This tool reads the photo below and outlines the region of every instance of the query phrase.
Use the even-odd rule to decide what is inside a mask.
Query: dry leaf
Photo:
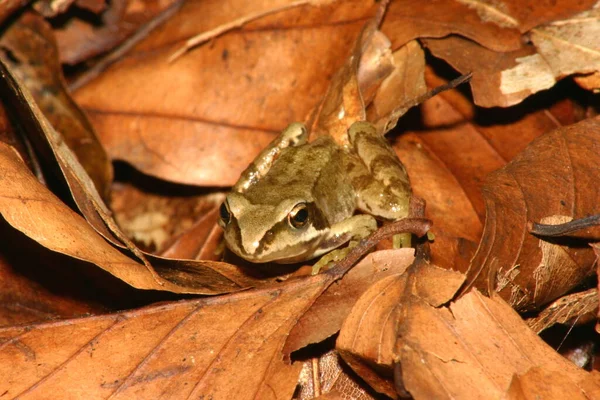
[[[77,91],[76,98],[89,115],[111,157],[129,162],[144,173],[181,183],[215,186],[230,186],[259,151],[289,122],[302,120],[326,90],[330,76],[343,60],[363,24],[363,19],[373,13],[373,2],[360,1],[319,6],[301,6],[268,16],[215,38],[209,46],[197,47],[171,64],[166,61],[186,39],[247,15],[288,3],[274,0],[258,4],[232,0],[226,3],[186,2],[176,14],[98,78]],[[176,140],[164,141],[165,134],[175,135]]]
[[[559,374],[564,377],[561,388],[553,388],[553,392],[560,390],[569,394],[568,398],[586,393],[597,392],[600,388],[598,381],[590,382],[590,374],[578,368],[558,354],[529,329],[525,323],[513,309],[497,296],[489,299],[476,292],[470,292],[446,308],[437,309],[418,301],[412,303],[401,321],[400,336],[397,345],[397,358],[402,367],[402,378],[405,388],[416,398],[457,398],[467,393],[471,398],[501,398],[513,383],[513,374],[524,374],[537,366],[544,374]],[[524,394],[528,396],[536,388],[524,388]]]
[[[539,54],[547,65],[547,69],[552,73],[557,80],[572,74],[586,74],[600,72],[600,26],[599,22],[600,14],[600,9],[595,8],[564,20],[555,21],[546,25],[538,27],[532,30],[529,35]]]
[[[411,41],[392,54],[393,71],[381,83],[372,100],[367,107],[367,120],[373,122],[379,132],[389,132],[396,124],[399,118],[411,107],[417,104],[414,102],[427,92],[424,75],[425,71],[425,60],[423,51],[416,41]]]
[[[374,400],[376,399],[365,386],[348,367],[343,364],[335,350],[331,350],[316,359],[305,361],[299,377],[299,386],[293,399],[306,400],[317,398],[320,400],[346,399],[359,400]]]
[[[351,270],[339,281],[331,285],[315,302],[311,307],[298,321],[291,331],[283,351],[288,354],[307,345],[320,342],[338,332],[342,324],[357,300],[367,289],[378,281],[392,274],[402,273],[414,260],[414,249],[400,249],[378,251],[368,255]]]
[[[533,94],[551,87],[556,83],[553,75],[547,69],[541,56],[535,52],[533,46],[526,45],[512,52],[498,53],[485,48],[475,43],[457,36],[451,36],[443,39],[426,39],[424,43],[436,57],[442,58],[462,73],[473,71],[473,77],[471,82],[475,104],[484,107],[506,107],[517,104]]]
[[[396,0],[391,3],[381,30],[392,40],[394,50],[414,39],[424,37],[435,38],[444,37],[450,34],[457,34],[470,39],[494,51],[511,51],[520,48],[521,39],[519,31],[514,28],[502,26],[494,22],[482,19],[476,9],[472,7],[473,2],[464,2],[449,0],[431,0],[426,2],[417,0]]]
[[[157,281],[156,277],[142,264],[131,259],[109,244],[82,218],[71,210],[36,180],[13,149],[0,143],[0,163],[6,185],[0,185],[0,213],[14,227],[47,248],[73,257],[91,262],[136,288],[202,293],[226,292],[242,288],[254,281],[248,277],[243,279],[243,274],[236,272],[236,267],[217,262],[193,263],[180,262],[179,272],[175,262],[164,262],[154,262],[156,268],[170,275]],[[172,283],[167,279],[180,280],[170,276],[184,272],[191,267],[189,274],[194,277],[192,286],[185,288]],[[237,277],[237,282],[232,281],[227,275]],[[27,213],[22,212],[26,204]]]
[[[55,28],[55,32],[59,50],[61,62],[73,65],[87,60],[110,50],[143,29],[148,24],[156,18],[160,18],[162,12],[171,15],[174,10],[181,5],[181,1],[173,0],[166,1],[150,0],[116,0],[110,2],[108,9],[101,14],[102,24],[93,23],[85,19],[79,18],[75,15],[71,15],[65,23]]]
[[[0,327],[37,323],[51,319],[79,317],[87,314],[104,312],[107,308],[97,303],[93,296],[89,296],[90,292],[95,292],[90,285],[72,285],[72,281],[79,276],[67,273],[60,274],[59,259],[32,246],[29,240],[11,229],[3,219],[0,223],[0,235],[11,240],[3,240],[0,244]]]
[[[329,275],[323,274],[307,279],[296,280],[276,288],[247,292],[219,298],[172,303],[124,313],[46,324],[0,329],[0,366],[2,379],[0,391],[11,398],[28,396],[39,397],[50,392],[63,399],[78,398],[84,393],[86,398],[156,398],[160,397],[177,398],[208,396],[215,399],[290,398],[295,387],[301,364],[292,365],[283,359],[281,348],[294,321],[333,278]]]
[[[423,120],[426,130],[405,132],[395,141],[394,147],[407,169],[415,195],[424,199],[427,203],[426,216],[435,221],[432,231],[436,237],[431,246],[433,262],[440,267],[466,270],[479,242],[485,216],[485,206],[480,187],[487,175],[506,164],[532,140],[562,123],[566,124],[574,122],[575,109],[570,101],[554,101],[549,95],[542,103],[505,110],[496,109],[488,111],[475,108],[469,99],[456,90],[449,90],[427,101],[420,107],[421,114],[417,117]],[[426,77],[429,87],[435,87],[445,83],[428,68]]]
[[[536,317],[528,319],[527,323],[532,330],[538,334],[542,331],[556,324],[584,324],[594,320],[598,310],[598,290],[596,288],[567,295],[556,300],[544,308]]]
[[[495,52],[469,40],[456,36],[440,39],[426,39],[425,43],[435,56],[442,58],[463,73],[473,71],[473,93],[476,104],[485,107],[499,106],[504,107],[517,104],[532,94],[553,87],[558,80],[573,74],[592,74],[600,70],[600,46],[597,31],[598,9],[592,9],[563,20],[558,20],[560,16],[568,16],[563,12],[551,17],[553,22],[535,28],[528,34],[533,45],[525,44],[508,52]],[[495,10],[489,15],[503,15],[488,4],[468,1],[476,8],[482,10]],[[584,88],[597,89],[593,76],[586,79],[579,78]],[[545,11],[551,16],[551,11],[544,5]],[[575,10],[566,8],[568,14]],[[519,4],[519,10],[527,10]]]
[[[283,357],[282,348],[295,322],[331,283],[343,276],[362,255],[384,237],[407,231],[422,236],[430,225],[422,219],[405,219],[382,228],[354,248],[345,259],[327,272],[306,278],[294,279],[277,286],[209,299],[172,303],[124,313],[49,324],[0,329],[0,361],[1,376],[0,391],[12,397],[28,395],[34,396],[49,392],[61,394],[60,398],[75,398],[84,392],[91,397],[166,397],[177,398],[207,395],[212,398],[290,398],[295,387],[300,365],[292,365]],[[53,346],[46,346],[51,339]]]
[[[524,0],[457,0],[461,3],[476,11],[482,20],[490,22],[500,26],[518,27],[520,31],[524,33],[536,26],[552,21],[567,18],[579,12],[590,9],[595,4],[595,0],[570,1]]]
[[[581,384],[577,385],[572,378],[559,371],[549,371],[539,367],[533,367],[523,374],[515,375],[512,380],[509,388],[502,399],[547,399],[551,400],[573,399],[577,399],[586,400],[600,396],[600,376],[597,372],[588,375]]]
[[[387,2],[382,2],[379,7],[377,13],[363,28],[355,42],[352,52],[346,59],[344,64],[333,77],[326,93],[319,105],[311,113],[312,118],[308,122],[311,139],[326,135],[333,137],[338,143],[344,146],[349,145],[347,131],[354,122],[366,120],[366,106],[375,96],[379,86],[386,77],[395,70],[394,61],[391,54],[390,43],[386,36],[378,30],[382,18],[387,6]]]
[[[221,193],[211,193],[193,188],[171,185],[160,181],[144,179],[135,175],[126,181],[113,185],[111,200],[111,209],[117,222],[124,232],[136,242],[142,249],[165,257],[185,259],[194,259],[203,246],[215,246],[212,242],[207,243],[207,239],[216,224],[218,209],[225,196]],[[135,186],[131,182],[136,182],[140,187]]]
[[[29,2],[29,0],[8,0],[0,3],[0,23],[2,23],[9,17],[18,10],[25,7]]]
[[[476,285],[488,293],[497,292],[516,308],[521,310],[536,308],[555,299],[577,285],[594,271],[595,256],[590,248],[572,242],[554,243],[537,238],[529,233],[527,227],[528,221],[556,224],[598,212],[596,200],[600,194],[595,183],[600,177],[595,175],[596,156],[599,145],[597,131],[600,124],[599,119],[589,119],[577,124],[556,130],[537,139],[523,152],[502,169],[490,175],[483,190],[486,201],[486,222],[481,243],[469,270],[467,288]]]
[[[13,22],[1,37],[0,46],[4,53],[3,60],[30,91],[38,105],[55,130],[61,133],[63,139],[74,153],[104,199],[107,199],[113,174],[112,166],[92,127],[86,117],[67,92],[58,58],[58,52],[51,28],[44,19],[32,12],[26,12]]]
[[[396,391],[391,380],[393,374],[394,348],[398,335],[398,317],[404,313],[403,309],[406,305],[406,293],[412,292],[437,306],[450,300],[465,279],[461,274],[426,264],[417,264],[406,272],[390,276],[371,286],[356,303],[343,325],[336,346],[343,359],[374,389],[391,397],[396,398]]]

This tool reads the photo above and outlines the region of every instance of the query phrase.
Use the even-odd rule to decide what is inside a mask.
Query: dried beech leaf
[[[89,223],[101,234],[115,245],[129,248],[140,260],[146,260],[141,252],[120,230],[112,218],[110,211],[105,205],[96,188],[74,154],[66,144],[61,135],[54,129],[40,110],[27,89],[2,61],[0,63],[0,71],[2,75],[0,82],[0,90],[4,95],[5,101],[4,105],[14,114],[13,116],[35,146],[38,153],[45,155],[48,163],[55,161],[56,174],[62,175],[69,188],[78,207]]]
[[[518,49],[521,44],[521,34],[517,29],[498,25],[492,21],[487,21],[481,18],[476,9],[471,5],[475,2],[462,2],[451,0],[422,1],[418,0],[396,0],[391,3],[381,30],[392,40],[394,50],[414,39],[423,37],[436,38],[444,37],[450,34],[457,34],[468,38],[494,51],[510,51]]]
[[[47,18],[54,17],[65,12],[74,2],[76,0],[39,0],[34,3],[34,9],[45,17]]]
[[[529,35],[538,52],[547,64],[549,69],[557,79],[573,74],[586,74],[600,72],[600,9],[595,8],[576,15],[569,19],[557,21],[533,29]]]
[[[94,229],[108,239],[112,245],[124,248],[112,234],[116,234],[138,258],[144,261],[143,265],[125,256],[105,242],[100,248],[89,247],[84,240],[80,241],[77,231],[84,229],[89,237],[90,227],[79,218],[66,222],[61,219],[60,212],[70,211],[67,206],[61,203],[56,205],[61,210],[51,215],[42,215],[50,220],[44,225],[35,227],[33,234],[23,231],[32,228],[27,218],[11,224],[48,248],[94,263],[120,279],[137,288],[164,290],[180,293],[192,293],[213,294],[227,292],[253,286],[260,281],[245,274],[243,270],[230,264],[210,261],[200,262],[167,259],[145,255],[120,231],[107,208],[99,197],[95,188],[71,152],[38,109],[25,88],[20,87],[6,68],[3,73],[5,79],[0,80],[0,84],[9,95],[17,100],[20,107],[16,109],[20,123],[27,124],[31,132],[35,133],[37,139],[47,140],[66,179],[73,193],[73,197],[86,219]],[[16,179],[34,181],[17,157],[6,155],[7,168],[15,169]],[[65,227],[72,242],[64,243],[60,237],[47,236],[44,232],[56,223],[65,224],[71,228]],[[58,203],[57,199],[36,181],[38,195],[53,198],[52,203]],[[30,188],[20,186],[23,198],[35,198]],[[9,154],[11,149],[5,148],[4,153]],[[127,268],[117,266],[121,263],[126,264]],[[148,262],[147,258],[152,258],[152,265]],[[77,249],[84,247],[86,252]],[[92,240],[103,240],[99,237]]]
[[[446,308],[436,309],[420,301],[412,301],[403,315],[396,352],[401,368],[404,387],[416,398],[455,398],[467,393],[474,398],[500,398],[512,383],[514,374],[524,374],[536,366],[545,374],[559,374],[564,377],[564,385],[560,389],[569,394],[568,398],[589,390],[598,391],[600,387],[597,381],[590,383],[590,374],[572,364],[557,353],[532,332],[516,312],[498,296],[490,299],[476,292],[470,292]],[[525,394],[536,388],[527,388]]]
[[[486,107],[500,106],[505,107],[517,104],[532,94],[552,87],[559,80],[571,74],[591,74],[600,71],[600,42],[598,38],[598,20],[600,9],[591,9],[565,20],[556,21],[533,29],[529,34],[534,46],[525,45],[510,52],[494,52],[471,41],[456,36],[440,39],[426,39],[425,43],[435,56],[442,58],[463,73],[473,71],[472,84],[475,104]],[[599,89],[593,75],[587,79],[579,78],[583,87],[590,89]],[[483,7],[490,7],[486,4],[477,3]]]
[[[55,270],[60,269],[56,259],[52,259],[47,253],[41,252],[31,246],[32,242],[22,235],[18,235],[2,218],[0,222],[0,236],[11,240],[3,240],[0,244],[0,327],[11,326],[43,322],[48,320],[62,318],[72,318],[106,311],[106,308],[98,304],[88,296],[82,295],[82,291],[89,294],[92,285],[73,285],[70,274],[61,274]]]
[[[290,365],[284,358],[281,349],[290,329],[301,314],[335,277],[327,273],[312,277],[288,282],[276,288],[250,291],[217,298],[179,302],[116,314],[46,324],[0,329],[0,366],[0,391],[9,397],[26,396],[38,397],[48,393],[60,398],[78,398],[83,392],[87,398],[196,398],[205,396],[216,399],[290,398],[295,388],[301,364]]]
[[[316,118],[308,122],[311,138],[315,138],[324,135],[332,136],[337,142],[343,145],[348,145],[347,129],[355,122],[366,120],[366,101],[373,97],[379,84],[393,71],[393,61],[391,55],[390,43],[386,36],[378,30],[387,2],[383,2],[379,7],[377,14],[364,26],[355,42],[352,52],[347,58],[343,66],[336,72],[322,101],[312,113]]]
[[[136,187],[129,183],[120,183],[113,185],[110,205],[115,218],[122,230],[144,250],[163,257],[183,259],[211,259],[210,253],[218,243],[210,240],[215,230],[219,207],[225,196],[221,193],[208,193],[192,188],[170,185],[160,181],[141,182],[141,187]],[[208,257],[196,257],[200,254],[206,254]]]
[[[317,119],[309,121],[312,137],[327,135],[333,136],[341,145],[348,145],[347,131],[354,121],[366,120],[374,123],[379,133],[385,134],[395,127],[398,120],[406,111],[424,100],[423,96],[427,91],[424,78],[425,62],[424,53],[417,41],[411,41],[392,54],[389,41],[377,28],[383,8],[380,8],[378,13],[364,28],[357,40],[353,51],[342,68],[334,76],[324,100],[313,112]]]
[[[527,323],[534,332],[538,333],[556,324],[584,324],[594,320],[598,310],[598,290],[595,288],[582,292],[578,292],[561,297],[548,305],[536,317],[528,319]]]
[[[534,399],[541,398],[550,400],[575,399],[586,400],[600,396],[600,379],[597,374],[589,374],[582,385],[578,385],[569,377],[558,371],[548,371],[539,367],[533,367],[523,374],[515,375],[512,380],[509,388],[502,398],[507,400],[512,399]]]
[[[214,186],[232,186],[241,172],[278,132],[291,122],[302,120],[326,90],[330,77],[347,54],[366,17],[373,14],[373,1],[340,2],[318,6],[306,5],[273,14],[217,37],[209,44],[195,48],[171,64],[166,61],[187,39],[248,15],[274,8],[293,1],[272,0],[258,3],[235,0],[215,3],[193,0],[185,2],[176,14],[96,79],[77,91],[75,97],[89,115],[111,157],[129,162],[144,173],[180,183]],[[176,135],[176,140],[163,140],[168,132]]]
[[[87,118],[72,99],[66,89],[58,57],[58,53],[52,30],[47,22],[41,17],[31,12],[26,12],[13,22],[3,34],[0,40],[0,48],[6,53],[1,57],[5,63],[10,66],[15,75],[27,86],[36,102],[54,129],[60,133],[94,183],[98,191],[107,200],[113,173],[110,161]]]
[[[571,1],[502,0],[498,1],[481,0],[457,0],[475,10],[483,21],[487,21],[500,26],[514,27],[518,27],[521,32],[526,32],[536,26],[549,22],[569,17],[579,12],[590,9],[595,3],[595,0]]]
[[[367,120],[374,123],[379,132],[387,132],[395,126],[398,120],[410,108],[415,105],[414,101],[426,93],[427,89],[424,76],[425,70],[425,60],[424,53],[417,41],[411,41],[392,54],[392,62],[395,70],[382,82],[373,99],[367,106]]]
[[[393,374],[394,348],[398,334],[398,318],[403,312],[407,291],[417,296],[424,302],[428,302],[436,306],[451,299],[464,281],[464,275],[427,264],[421,264],[405,273],[392,275],[379,281],[370,287],[355,304],[350,314],[344,322],[337,341],[336,347],[345,361],[367,382],[376,390],[391,397],[395,397],[395,388],[390,378]]]
[[[234,266],[219,262],[192,263],[179,262],[179,270],[175,268],[177,264],[163,260],[155,260],[155,266],[165,278],[158,278],[146,266],[127,257],[108,243],[89,226],[85,220],[71,210],[36,180],[13,149],[0,142],[0,164],[6,184],[0,186],[0,211],[8,223],[45,247],[72,257],[91,262],[134,287],[144,289],[167,290],[182,293],[216,293],[227,292],[245,287],[238,284],[240,274]],[[189,271],[186,286],[170,283],[169,278],[176,282],[185,279],[178,275],[187,270]]]
[[[497,106],[506,107],[517,104],[533,94],[551,87],[557,82],[554,76],[547,66],[543,58],[535,52],[535,47],[526,45],[514,51],[502,53],[494,52],[468,40],[455,36],[441,39],[426,39],[424,42],[434,55],[445,60],[455,68],[462,73],[473,72],[471,83],[475,104],[484,107],[492,107]]]
[[[29,2],[29,0],[8,0],[0,3],[0,23],[2,23],[9,17],[18,10],[25,7]]]
[[[284,348],[284,353],[288,354],[307,345],[320,342],[338,332],[344,320],[360,296],[373,284],[389,275],[402,273],[414,260],[414,249],[400,249],[398,250],[384,250],[375,252],[368,255],[351,270],[339,281],[330,286],[316,301],[311,307],[299,320],[292,330]]]
[[[213,398],[289,398],[294,390],[301,365],[290,365],[281,351],[290,330],[299,318],[331,283],[343,276],[354,263],[380,240],[401,232],[410,232],[422,237],[429,227],[429,221],[417,218],[408,218],[385,226],[353,248],[347,257],[325,273],[305,278],[293,279],[280,285],[216,298],[174,303],[118,314],[47,324],[0,329],[0,374],[3,378],[0,391],[12,397],[53,392],[62,398],[75,397],[83,392],[89,397],[155,398],[160,397],[174,398],[207,396]],[[51,339],[54,346],[46,346]]]
[[[93,23],[85,19],[78,18],[73,14],[65,24],[55,28],[55,32],[59,50],[61,62],[72,65],[82,62],[107,51],[124,42],[127,38],[138,35],[146,24],[150,24],[155,18],[160,18],[162,13],[170,13],[182,3],[177,0],[162,1],[156,0],[120,0],[110,2],[109,8],[101,14],[102,24]]]
[[[164,250],[159,253],[160,256],[168,258],[206,260],[218,260],[222,255],[222,248],[223,230],[218,226],[217,221],[219,217],[219,208],[218,206],[197,220],[192,227],[169,243],[167,245]]]
[[[331,350],[318,358],[305,361],[299,377],[299,388],[296,392],[294,399],[303,400],[309,400],[315,398],[324,400],[331,399],[373,400],[377,399],[371,393],[371,391],[365,389],[365,384],[358,381],[355,375],[351,373],[351,370],[344,366],[335,350]]]
[[[407,169],[415,195],[424,199],[427,203],[426,216],[436,222],[431,228],[436,240],[431,244],[432,262],[442,267],[466,271],[479,241],[485,218],[485,204],[480,188],[488,174],[500,168],[528,145],[531,140],[557,127],[557,121],[564,124],[574,123],[575,112],[571,101],[557,101],[549,108],[544,101],[541,106],[518,107],[512,109],[487,111],[475,108],[471,101],[457,90],[449,90],[425,102],[419,107],[426,130],[405,132],[395,141],[394,148]],[[432,74],[431,69],[426,69],[426,80],[430,88],[439,86],[447,82]]]
[[[600,120],[595,118],[586,120],[571,126],[556,130],[537,139],[505,167],[490,175],[483,189],[486,205],[486,222],[481,243],[469,269],[467,288],[475,285],[488,293],[497,292],[517,309],[529,309],[536,308],[555,299],[580,283],[594,271],[595,256],[592,250],[584,244],[570,241],[553,243],[531,235],[527,228],[528,221],[556,224],[599,212],[597,199],[600,195],[600,188],[595,184],[600,178],[596,167],[598,151],[600,144],[598,133]]]

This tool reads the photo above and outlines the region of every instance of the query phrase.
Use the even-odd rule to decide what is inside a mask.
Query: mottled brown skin
[[[330,137],[323,136],[308,144],[306,128],[301,124],[292,124],[262,152],[241,176],[222,206],[220,224],[224,229],[227,246],[235,253],[251,262],[270,262],[289,263],[302,261],[317,257],[355,238],[364,237],[377,228],[376,218],[392,220],[407,216],[411,191],[406,171],[385,138],[378,135],[371,124],[359,121],[348,130],[350,147],[344,149]],[[358,209],[365,214],[355,214]]]

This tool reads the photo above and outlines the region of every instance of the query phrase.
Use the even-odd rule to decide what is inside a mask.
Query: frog
[[[219,224],[224,230],[224,239],[227,247],[238,256],[252,263],[273,263],[286,264],[304,262],[321,256],[351,241],[361,240],[377,229],[379,220],[388,222],[408,216],[411,187],[406,169],[385,137],[368,121],[356,121],[346,130],[346,144],[340,144],[331,135],[322,135],[309,142],[307,128],[301,123],[292,123],[261,151],[228,193],[219,210]]]

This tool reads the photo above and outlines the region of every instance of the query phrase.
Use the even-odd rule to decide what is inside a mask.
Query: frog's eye
[[[292,210],[288,215],[288,222],[291,227],[298,229],[306,225],[309,220],[310,215],[306,203],[298,203]]]
[[[224,227],[228,225],[231,220],[231,214],[227,201],[224,201],[221,205],[219,210],[220,216],[220,225]]]

